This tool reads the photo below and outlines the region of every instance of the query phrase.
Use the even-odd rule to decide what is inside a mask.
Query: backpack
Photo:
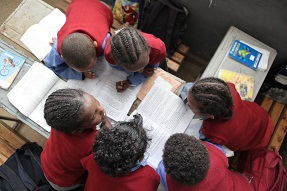
[[[5,163],[0,166],[0,190],[11,191],[48,191],[53,190],[52,188],[46,179],[41,168],[40,155],[42,151],[41,147],[35,143],[29,143],[25,143],[22,147],[18,149],[9,157]]]
[[[255,191],[285,191],[286,188],[287,176],[286,170],[283,164],[282,158],[276,150],[272,151],[267,149],[257,149],[251,150],[246,152],[243,157],[241,155],[240,164],[241,170],[244,175],[250,178],[250,183]]]
[[[137,28],[140,24],[142,12],[145,2],[145,0],[113,0],[112,5],[112,10],[114,18],[120,22],[120,23],[124,24],[128,21],[129,25],[135,27],[133,28]]]
[[[181,42],[184,32],[187,28],[186,19],[189,13],[188,8],[180,4],[175,0],[150,0],[147,2],[143,11],[142,19],[140,29],[144,32],[152,34],[159,38],[164,42],[166,46],[167,53],[170,57],[176,51]]]

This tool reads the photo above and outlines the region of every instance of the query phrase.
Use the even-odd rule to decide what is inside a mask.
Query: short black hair
[[[84,97],[83,97],[85,92],[79,89],[59,89],[49,95],[45,103],[44,110],[44,117],[48,125],[58,131],[66,133],[71,133],[80,129],[80,128],[84,122],[83,119],[83,109]]]
[[[63,58],[67,65],[71,67],[72,68],[84,68],[88,66],[92,61],[96,61],[97,58],[96,49],[94,45],[92,40],[86,35],[82,33],[73,33],[64,38],[64,39],[61,45],[61,53]]]
[[[233,115],[233,111],[232,109],[233,105],[233,101],[231,92],[226,82],[218,78],[212,77],[209,77],[201,79],[199,81],[195,82],[193,86],[190,88],[189,93],[193,98],[195,100],[199,102],[201,106],[202,107],[198,108],[202,114],[207,114],[214,115],[215,118],[222,119],[229,119]]]
[[[175,181],[183,185],[194,185],[202,181],[206,177],[209,167],[210,162],[209,161],[209,156],[206,147],[202,144],[200,140],[197,140],[194,136],[190,136],[186,134],[181,133],[177,133],[169,137],[165,144],[163,152],[163,163],[165,167],[166,173]]]
[[[120,122],[114,127],[110,129],[106,128],[102,128],[96,137],[95,142],[93,146],[94,156],[95,161],[97,162],[101,170],[106,174],[110,176],[115,177],[128,173],[136,164],[137,160],[142,157],[146,150],[148,145],[149,139],[142,125],[142,117],[139,115],[135,115],[133,120],[129,122]]]

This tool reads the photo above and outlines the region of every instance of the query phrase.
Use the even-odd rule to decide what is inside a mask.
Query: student
[[[166,52],[164,43],[158,38],[150,34],[140,33],[135,29],[130,28],[124,29],[111,40],[111,44],[109,44],[110,38],[110,28],[113,22],[113,18],[111,10],[104,4],[97,0],[73,0],[69,6],[66,13],[66,22],[57,34],[57,38],[53,44],[53,48],[44,60],[46,66],[60,76],[67,79],[73,79],[82,80],[86,77],[92,79],[97,77],[92,69],[96,62],[97,57],[103,55],[104,51],[108,61],[113,65],[118,65],[129,71],[131,76],[126,80],[117,83],[116,86],[119,92],[123,91],[131,85],[138,85],[148,77],[153,74],[153,70],[157,67],[160,61],[165,58]],[[135,63],[135,67],[130,65]]]
[[[87,180],[85,186],[85,191],[105,191],[109,190],[118,191],[153,191],[157,190],[160,180],[158,175],[154,169],[147,164],[147,156],[145,154],[149,140],[142,125],[142,117],[139,115],[135,115],[133,120],[129,122],[121,122],[111,129],[106,128],[102,128],[97,135],[93,148],[94,153],[87,157],[81,160],[84,167],[88,172]]]
[[[241,100],[239,93],[235,90],[235,85],[231,83],[226,83],[221,79],[213,77],[209,77],[200,80],[194,83],[194,84],[189,90],[187,98],[189,106],[193,113],[203,118],[204,120],[201,130],[206,139],[214,143],[225,146],[234,151],[239,150],[246,150],[265,147],[268,143],[274,128],[272,120],[266,111],[255,103]]]
[[[57,38],[53,44],[53,48],[44,60],[46,66],[60,76],[67,79],[74,79],[81,80],[85,78],[96,78],[95,73],[91,71],[96,62],[97,57],[103,54],[103,50],[106,43],[106,39],[110,36],[109,32],[113,22],[113,16],[111,10],[104,4],[98,0],[72,0],[66,12],[66,21],[62,28],[58,31]]]
[[[194,137],[183,133],[179,133],[171,136],[165,144],[163,152],[163,159],[159,164],[157,169],[162,183],[165,187],[167,191],[222,191],[253,191],[247,179],[242,175],[228,169],[228,160],[224,153],[219,146],[203,141],[198,140]]]
[[[108,41],[104,52],[106,60],[114,67],[118,69],[124,69],[129,75],[126,80],[117,82],[116,87],[118,92],[121,92],[127,89],[131,85],[135,86],[143,82],[149,76],[153,75],[154,71],[159,65],[159,64],[166,56],[166,48],[164,42],[154,36],[154,35],[141,32],[133,28],[129,27],[126,27],[121,29],[113,36]]]
[[[59,89],[48,96],[44,109],[44,117],[48,125],[51,126],[51,131],[41,156],[41,160],[43,171],[47,179],[55,190],[69,190],[81,186],[85,180],[85,171],[81,164],[80,160],[84,157],[92,153],[92,145],[97,131],[96,126],[98,125],[111,127],[111,125],[107,119],[105,111],[98,101],[93,96],[78,89]]]

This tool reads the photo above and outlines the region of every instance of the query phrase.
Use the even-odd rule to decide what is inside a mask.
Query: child
[[[236,90],[234,84],[225,82],[219,78],[209,77],[200,80],[194,83],[194,84],[189,90],[187,98],[189,106],[193,113],[203,118],[204,118],[203,124],[201,130],[206,139],[214,143],[225,146],[234,151],[239,150],[246,150],[265,147],[268,143],[274,128],[272,120],[266,111],[255,103],[241,100],[239,93]]]
[[[116,83],[116,87],[119,92],[123,91],[131,85],[137,85],[144,81],[148,77],[153,74],[153,70],[157,67],[159,62],[165,57],[166,51],[164,43],[158,38],[150,34],[140,33],[135,29],[131,28],[123,29],[111,39],[110,45],[110,28],[113,22],[113,18],[111,10],[104,4],[97,0],[73,0],[69,6],[66,13],[66,22],[58,33],[58,38],[54,43],[52,49],[45,59],[45,65],[58,75],[64,78],[82,80],[86,77],[92,79],[97,77],[92,69],[96,62],[97,57],[101,56],[105,52],[106,59],[113,65],[123,66],[130,74],[127,80]]]
[[[162,184],[164,185],[167,191],[202,191],[206,190],[243,191],[251,191],[252,189],[247,179],[242,175],[228,169],[228,160],[221,148],[208,142],[202,142],[194,137],[183,133],[179,133],[171,136],[165,144],[163,152],[163,159],[159,164],[157,170],[160,176]]]
[[[127,79],[123,81],[117,82],[116,87],[118,92],[121,92],[125,90],[131,85],[135,86],[143,82],[149,76],[153,75],[154,71],[158,66],[161,61],[166,58],[166,48],[164,43],[160,39],[155,37],[154,35],[141,32],[133,28],[127,27],[121,29],[113,36],[108,41],[104,52],[106,60],[114,67],[118,69],[123,69],[130,74]]]
[[[139,115],[135,115],[133,120],[129,122],[122,122],[110,129],[103,127],[97,135],[93,148],[94,153],[91,155],[81,160],[84,167],[88,172],[87,180],[85,186],[85,190],[92,190],[104,191],[108,190],[119,191],[134,191],[132,190],[141,191],[153,191],[157,190],[160,180],[158,175],[154,169],[146,164],[147,157],[143,155],[146,151],[149,140],[142,125],[142,117]]]
[[[67,79],[76,79],[81,80],[85,78],[96,78],[95,74],[91,70],[96,62],[97,56],[102,55],[106,43],[106,39],[110,36],[109,32],[113,22],[113,16],[111,10],[104,4],[98,0],[73,0],[70,4],[66,12],[66,21],[65,23],[58,33],[56,41],[54,41],[52,49],[45,59],[44,61],[46,66],[60,76]]]
[[[105,110],[93,96],[78,89],[59,89],[48,96],[44,109],[44,117],[48,125],[51,126],[51,131],[41,156],[41,160],[43,171],[47,179],[55,190],[69,190],[80,186],[85,180],[85,171],[81,164],[80,160],[84,157],[92,153],[92,144],[93,144],[96,132],[96,126],[100,124],[110,127],[112,126],[106,118]]]

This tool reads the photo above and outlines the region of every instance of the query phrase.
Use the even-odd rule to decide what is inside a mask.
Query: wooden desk
[[[232,26],[231,26],[228,31],[215,53],[201,77],[202,78],[209,77],[218,76],[219,69],[225,69],[255,77],[255,82],[253,96],[251,101],[254,101],[268,72],[269,71],[274,60],[277,54],[277,51],[247,34],[240,30]],[[267,50],[271,53],[268,62],[268,67],[264,72],[259,70],[256,71],[234,60],[228,56],[229,51],[234,40],[241,40],[245,42]]]

